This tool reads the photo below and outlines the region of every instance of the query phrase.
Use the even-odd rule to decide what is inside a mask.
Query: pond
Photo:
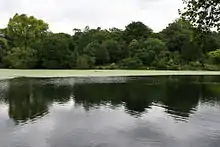
[[[0,147],[190,147],[219,147],[220,141],[220,76],[162,76],[146,77],[103,77],[61,78],[19,78],[4,80],[0,80]]]

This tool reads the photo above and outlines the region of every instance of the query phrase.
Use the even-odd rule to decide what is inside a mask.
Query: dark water
[[[24,78],[0,81],[0,147],[220,147],[220,76],[164,76],[162,77],[137,77],[127,78],[123,77],[107,78],[66,78],[40,79]]]

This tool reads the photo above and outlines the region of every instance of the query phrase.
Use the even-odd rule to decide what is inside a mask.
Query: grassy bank
[[[4,69],[0,69],[0,79],[6,79],[20,77],[96,77],[115,76],[152,76],[171,75],[220,75],[220,72],[218,71],[180,71],[152,70],[20,70]]]

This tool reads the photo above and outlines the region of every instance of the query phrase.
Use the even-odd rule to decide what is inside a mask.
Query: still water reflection
[[[188,146],[197,147],[220,147],[220,76],[164,76],[162,77],[132,77],[92,78],[57,78],[43,79],[23,78],[0,81],[0,147],[147,147],[184,147]]]

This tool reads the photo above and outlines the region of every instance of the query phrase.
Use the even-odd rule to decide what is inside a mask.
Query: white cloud
[[[159,31],[166,27],[167,24],[171,22],[178,17],[178,9],[182,7],[182,0],[117,0],[79,0],[81,1],[73,0],[32,0],[2,0],[0,7],[0,27],[4,27],[7,25],[8,19],[16,13],[25,13],[29,15],[33,15],[44,20],[49,23],[52,31],[57,32],[64,32],[71,33],[73,28],[83,28],[87,25],[91,26],[92,28],[100,26],[100,27],[105,28],[115,27],[122,28],[126,25],[132,21],[141,21],[143,22],[154,30]]]

